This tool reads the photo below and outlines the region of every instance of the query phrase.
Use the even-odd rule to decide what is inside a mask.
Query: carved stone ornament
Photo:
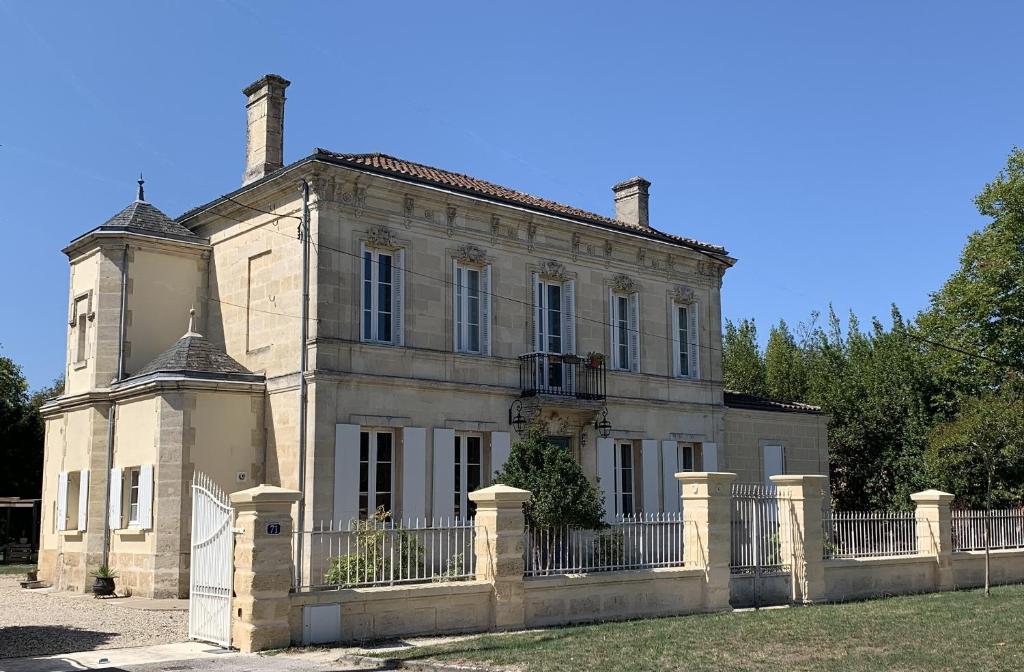
[[[455,206],[448,206],[446,209],[447,236],[451,237],[454,233],[456,217],[457,212]]]
[[[543,277],[565,282],[569,276],[563,264],[555,260],[546,260],[540,264],[539,274]]]
[[[532,251],[535,247],[535,241],[538,228],[537,224],[531,220],[527,224],[528,249]]]
[[[694,302],[695,298],[695,293],[692,288],[682,285],[678,285],[673,288],[672,293],[673,300],[677,303],[682,304],[690,304]]]
[[[404,209],[404,216],[408,219],[412,218],[414,210],[414,201],[413,197],[408,195],[404,197],[403,209]]]
[[[630,277],[624,274],[616,274],[611,281],[611,286],[614,291],[625,293],[632,293],[636,291],[636,284]]]
[[[611,258],[613,249],[611,241],[605,241],[604,246],[604,256],[607,258]]]
[[[466,244],[458,248],[458,259],[459,263],[481,265],[486,264],[486,251],[478,246],[471,244]]]
[[[572,248],[572,257],[575,262],[578,258],[578,255],[581,243],[581,236],[577,233],[572,233],[572,240],[571,244]]]
[[[379,225],[375,225],[368,228],[367,240],[367,244],[377,247],[393,249],[399,247],[394,234],[389,228]]]
[[[495,243],[500,231],[500,218],[496,215],[492,215],[490,221],[491,240],[492,244]]]
[[[343,190],[341,194],[341,201],[346,205],[353,206],[357,215],[366,207],[367,191],[366,187],[361,187],[358,183],[354,183],[351,190]]]

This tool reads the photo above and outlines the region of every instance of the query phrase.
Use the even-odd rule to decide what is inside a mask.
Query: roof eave
[[[66,247],[61,250],[63,254],[70,257],[78,250],[94,239],[101,238],[113,238],[126,237],[145,239],[210,249],[211,245],[206,239],[196,236],[191,237],[173,234],[162,234],[135,227],[108,227],[100,226],[72,240]]]

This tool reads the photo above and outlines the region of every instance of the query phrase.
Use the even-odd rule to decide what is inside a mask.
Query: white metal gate
[[[233,547],[232,512],[227,496],[207,475],[196,471],[192,486],[192,509],[189,626],[189,638],[209,642],[226,648],[230,646],[233,569]]]
[[[758,484],[733,484],[731,501],[731,579],[730,583],[731,601],[734,607],[761,606],[788,602],[790,590],[790,566],[783,554],[781,515],[789,515],[789,508],[780,501],[775,488]]]

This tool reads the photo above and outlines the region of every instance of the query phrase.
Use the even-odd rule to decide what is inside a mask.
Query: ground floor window
[[[393,511],[394,459],[394,434],[390,431],[367,430],[360,433],[359,496],[359,519],[369,519],[378,508],[388,512]]]
[[[680,471],[689,472],[695,471],[698,467],[697,452],[695,446],[691,443],[680,443],[677,448],[678,452],[678,467]]]
[[[125,481],[127,485],[127,499],[128,521],[128,526],[137,526],[140,521],[139,513],[140,468],[128,468],[125,473]]]
[[[468,499],[468,494],[480,488],[483,483],[483,470],[482,437],[478,435],[456,435],[454,449],[454,516],[459,519],[474,517],[476,510],[476,504]]]
[[[615,498],[616,514],[628,515],[635,513],[635,493],[634,446],[632,442],[617,442],[615,453]]]

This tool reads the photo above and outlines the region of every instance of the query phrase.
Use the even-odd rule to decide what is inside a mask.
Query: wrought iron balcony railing
[[[569,354],[536,352],[520,355],[520,380],[521,396],[526,397],[545,395],[568,397],[584,400],[604,400],[606,396],[606,386],[607,370],[604,357],[583,357]]]

